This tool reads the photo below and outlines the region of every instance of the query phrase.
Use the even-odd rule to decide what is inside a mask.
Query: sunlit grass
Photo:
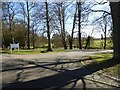
[[[90,58],[92,58],[92,60],[96,61],[94,62],[98,62],[98,63],[103,61],[112,59],[113,55],[112,53],[103,53],[99,54],[95,54],[89,57]],[[120,64],[114,66],[104,69],[103,70],[104,74],[106,74],[116,78],[119,78],[120,70]],[[114,59],[113,58],[113,60],[114,60]]]
[[[112,58],[113,57],[112,53],[101,53],[99,54],[95,54],[91,56],[90,57],[96,61],[99,62],[106,60],[108,60]]]
[[[105,73],[109,75],[114,77],[119,78],[120,72],[120,64],[116,65],[112,67],[110,67],[106,69],[104,69]]]
[[[103,49],[104,48],[103,44],[104,46],[104,41],[102,40],[93,40],[91,43],[91,44],[90,48],[93,49]],[[107,39],[106,42],[106,49],[112,49],[113,48],[113,44],[111,40],[109,39]]]
[[[19,53],[17,49],[12,51],[12,52],[9,50],[8,49],[4,50],[0,50],[0,53],[13,54],[40,54],[42,50],[43,51],[46,51],[48,49],[46,48],[39,48],[35,49],[31,49],[29,50],[25,49],[27,50],[23,49],[25,50],[21,49],[20,48]],[[63,49],[65,48],[53,48],[52,50],[54,51],[50,52],[45,52],[47,53],[51,53],[64,52],[73,51],[69,49],[65,50]]]
[[[53,48],[53,53],[58,52],[66,52],[71,51],[73,50],[67,49],[66,50],[63,48]]]
[[[12,52],[9,50],[2,50],[2,53],[11,54],[39,54],[40,52],[40,50],[19,50],[19,53],[18,50],[13,50]]]

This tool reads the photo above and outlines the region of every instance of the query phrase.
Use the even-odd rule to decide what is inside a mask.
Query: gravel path
[[[82,51],[63,52],[55,53],[48,53],[29,55],[19,55],[3,54],[2,57],[3,66],[2,64],[3,70],[2,74],[3,86],[5,88],[17,88],[40,88],[44,89],[67,88],[108,88],[115,88],[118,84],[117,85],[118,82],[114,80],[112,80],[102,75],[100,75],[101,70],[93,70],[85,67],[85,63],[87,65],[93,62],[90,60],[81,61],[82,58],[96,53],[108,52],[112,52],[112,50],[98,51],[99,50],[93,51],[84,50]],[[108,85],[104,84],[107,83]]]
[[[38,54],[34,54],[30,55],[32,54],[26,55],[18,55],[6,54],[2,54],[2,58],[4,63],[4,60],[14,59],[18,59],[31,60],[40,60],[38,61],[44,60],[42,61],[48,60],[46,61],[50,60],[49,61],[53,60],[51,61],[58,59],[79,59],[85,56],[87,56],[97,53],[108,52],[112,52],[112,50],[90,50],[92,51],[88,50],[76,50],[78,51],[65,52],[51,53],[46,53]]]

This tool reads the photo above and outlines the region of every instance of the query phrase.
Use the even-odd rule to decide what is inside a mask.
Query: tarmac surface
[[[3,90],[5,89],[3,88],[32,88],[51,89],[57,89],[70,88],[68,89],[80,88],[85,90],[87,88],[119,88],[118,82],[119,84],[120,80],[113,77],[112,78],[106,75],[101,71],[105,68],[107,68],[115,65],[118,63],[111,63],[111,60],[108,61],[100,64],[94,62],[94,60],[84,58],[87,56],[94,55],[92,54],[99,53],[108,53],[113,51],[111,50],[75,50],[77,51],[65,52],[51,53],[47,53],[27,55],[20,55],[6,54],[2,54],[2,71],[0,74],[2,74],[2,84]]]

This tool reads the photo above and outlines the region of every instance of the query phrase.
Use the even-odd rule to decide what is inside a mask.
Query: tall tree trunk
[[[12,27],[12,14],[11,16],[10,12],[9,8],[10,10],[10,5],[8,3],[8,7],[9,19],[9,26],[11,37],[11,43],[14,43],[14,40]]]
[[[12,26],[11,28],[12,24],[11,26],[11,20],[9,18],[9,26],[11,38],[11,43],[13,43],[13,37]]]
[[[29,8],[28,1],[26,2],[27,6],[27,15],[28,13],[27,19],[27,23],[28,21],[27,26],[28,31],[27,34],[27,45],[29,50],[30,48],[30,42],[29,38],[30,30],[30,21],[29,12]]]
[[[106,48],[106,39],[107,39],[106,35],[106,31],[105,29],[105,33],[104,36],[105,34],[104,43],[104,51]]]
[[[68,39],[69,43],[69,49],[72,49],[72,44],[73,38],[69,35]]]
[[[24,42],[25,43],[24,46],[26,50],[27,48],[27,30],[25,28],[24,39],[25,39]],[[24,28],[25,26],[25,22],[26,24],[25,19],[25,12],[24,15]]]
[[[35,32],[33,28],[32,29],[32,37],[33,49],[35,49]]]
[[[65,50],[65,46],[64,43],[65,41],[63,33],[63,25],[62,20],[62,16],[60,12],[62,11],[60,9],[59,12],[59,17],[61,18],[59,18],[61,30],[61,33],[62,43]]]
[[[106,19],[108,19],[104,17],[103,21],[104,19],[105,23],[104,31],[105,29],[104,34],[104,51],[106,48],[106,43],[107,35],[106,37],[107,27],[107,23]]]
[[[62,19],[63,25],[62,23],[63,27],[63,39],[64,49],[67,49],[66,39],[64,38],[66,38],[65,29],[65,18],[64,14],[65,16],[64,12],[64,8],[62,8]]]
[[[89,35],[86,41],[86,44],[85,49],[90,49],[90,41],[91,37]]]
[[[74,16],[73,24],[72,31],[70,39],[71,40],[70,43],[70,49],[72,49],[73,41],[73,36],[75,27],[76,21],[77,8],[76,6],[76,10]],[[77,4],[76,3],[76,5],[77,5]]]
[[[114,56],[113,56],[115,60],[118,60],[119,62],[120,58],[120,24],[119,26],[120,22],[120,2],[110,2],[111,11],[112,15],[113,23],[113,38],[114,52]]]
[[[11,33],[11,43],[14,43],[14,33],[13,35],[14,31],[12,28],[13,24],[12,23],[12,19],[8,19],[10,20],[9,24],[9,28]],[[10,18],[11,18],[11,17],[10,16]]]
[[[79,45],[79,49],[82,49],[81,36],[81,2],[80,1],[82,0],[79,0],[78,3],[78,35]]]
[[[65,20],[64,11],[64,6],[63,8],[62,3],[59,3],[58,10],[60,11],[58,13],[59,19],[61,30],[61,34],[62,42],[64,49],[67,49],[67,46],[65,38],[66,37],[65,30],[65,22],[64,18]]]
[[[48,9],[48,5],[47,0],[46,1],[45,3],[46,7],[46,19],[47,23],[46,21],[47,31],[48,43],[48,47],[47,51],[52,51],[51,46],[50,33],[49,28],[50,30],[49,23],[49,18]]]

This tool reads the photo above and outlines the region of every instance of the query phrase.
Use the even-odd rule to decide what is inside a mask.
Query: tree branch
[[[111,13],[104,10],[93,10],[91,9],[92,12],[102,12],[106,13],[110,15],[113,15]]]

